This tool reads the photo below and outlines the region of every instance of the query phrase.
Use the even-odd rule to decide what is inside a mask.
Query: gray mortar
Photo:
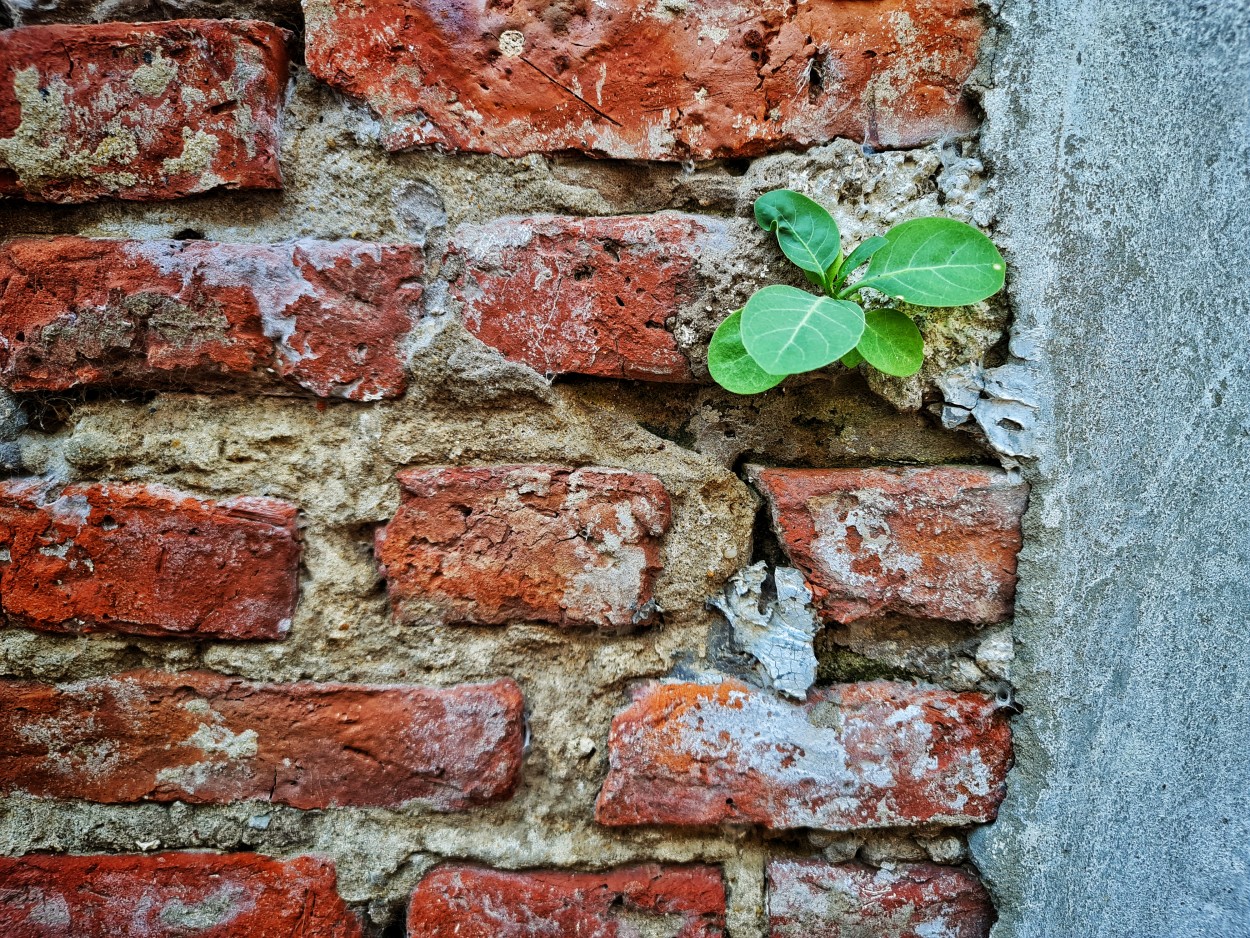
[[[279,856],[314,850],[337,860],[342,894],[379,924],[395,921],[414,882],[441,858],[465,859],[507,868],[600,868],[640,861],[707,861],[723,865],[730,888],[731,938],[764,935],[764,863],[767,856],[861,856],[878,863],[924,856],[948,863],[963,860],[962,832],[935,830],[839,835],[722,830],[608,830],[593,823],[593,802],[606,772],[608,726],[635,680],[725,669],[730,659],[714,648],[720,618],[703,603],[753,557],[757,498],[733,471],[744,462],[815,466],[993,461],[975,435],[944,432],[924,413],[902,413],[868,389],[863,376],[839,370],[793,379],[770,393],[743,399],[705,385],[665,386],[572,379],[551,384],[473,339],[445,307],[438,260],[454,225],[512,214],[559,213],[597,215],[674,209],[730,218],[745,248],[709,253],[701,262],[720,305],[690,312],[674,331],[694,351],[724,314],[759,285],[794,276],[747,219],[755,195],[781,185],[804,189],[831,206],[850,245],[907,217],[944,212],[989,225],[982,170],[967,143],[867,155],[850,142],[733,165],[672,166],[533,157],[518,160],[426,153],[386,155],[376,143],[377,123],[298,71],[284,125],[283,193],[216,194],[170,203],[98,203],[83,207],[23,206],[0,215],[0,236],[65,233],[163,239],[188,229],[215,240],[255,242],[346,237],[427,245],[430,312],[411,336],[412,388],[402,401],[360,406],[274,398],[161,394],[149,403],[119,399],[57,406],[69,416],[53,433],[22,428],[20,416],[0,425],[28,472],[64,482],[99,479],[158,482],[207,497],[268,494],[298,502],[305,546],[299,610],[287,642],[233,645],[95,635],[75,637],[0,630],[0,674],[65,681],[137,667],[206,668],[259,680],[329,680],[446,685],[512,675],[525,689],[531,736],[521,791],[507,804],[460,814],[362,809],[299,811],[259,802],[226,806],[98,805],[14,796],[0,800],[0,853],[249,847]],[[657,473],[674,496],[674,520],[656,596],[665,613],[661,626],[627,637],[520,624],[505,628],[439,628],[393,624],[371,552],[372,532],[398,505],[394,471],[405,465],[520,461],[610,465]],[[984,634],[952,636],[940,630],[900,640],[879,635],[846,638],[898,672],[952,686],[994,689],[996,676],[972,671]],[[934,377],[952,364],[983,361],[1001,336],[1005,306],[951,313],[919,390],[878,385],[879,392],[908,410],[939,397]],[[40,13],[40,4],[13,0],[19,21],[235,11],[226,4],[68,4]]]
[[[1018,376],[1043,404],[1035,424],[1016,439],[1020,450],[1038,457],[1027,469],[1033,485],[1017,608],[1014,676],[1025,712],[1014,722],[1017,763],[999,821],[972,837],[975,857],[994,888],[1001,916],[994,938],[1245,938],[1250,935],[1250,593],[1246,454],[1250,431],[1250,367],[1244,275],[1250,260],[1250,2],[1006,0],[984,141],[1000,187],[1000,238],[1011,266]]]

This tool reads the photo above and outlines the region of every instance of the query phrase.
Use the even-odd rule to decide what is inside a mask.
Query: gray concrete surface
[[[1250,934],[1250,549],[1246,526],[1250,437],[1250,6],[1244,0],[1006,0],[988,110],[987,154],[1001,187],[999,240],[1009,249],[1018,322],[1013,349],[1024,358],[1044,406],[1029,436],[1037,456],[1016,630],[1018,695],[1025,709],[1017,722],[1018,766],[1000,821],[974,835],[973,850],[1001,905],[995,938],[1093,938],[1097,936],[1244,938]]]

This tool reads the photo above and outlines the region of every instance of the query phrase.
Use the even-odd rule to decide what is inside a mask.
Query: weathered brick
[[[717,685],[653,684],[639,691],[633,703],[613,720],[610,738],[610,770],[597,802],[596,818],[605,825],[713,825],[723,822],[752,822],[770,829],[812,828],[842,830],[927,824],[969,824],[994,819],[1011,759],[1010,733],[1005,717],[985,695],[924,689],[888,682],[849,684],[810,692],[806,705],[793,705],[732,680]]]
[[[170,673],[137,671],[61,685],[16,681],[0,682],[0,791],[110,803],[143,801],[211,803],[262,800],[306,809],[348,805],[396,807],[416,802],[446,812],[507,799],[519,783],[524,731],[521,689],[511,680],[449,688],[300,683],[262,684],[205,672]]]
[[[184,20],[156,23],[39,26],[0,31],[0,195],[67,204],[107,197],[142,200],[176,198],[221,187],[275,189],[283,185],[279,165],[279,114],[288,78],[286,31],[265,22],[224,20]]]
[[[989,624],[1003,621],[1012,615],[1016,578],[1016,557],[1021,545],[1021,517],[1027,504],[1027,487],[995,469],[947,466],[917,469],[811,470],[769,469],[751,471],[752,478],[770,503],[774,526],[792,563],[802,571],[825,618],[844,623],[892,614],[916,618]]]
[[[286,636],[297,601],[300,548],[296,528],[296,507],[272,498],[246,497],[215,503],[157,486],[117,484],[71,485],[54,494],[37,481],[13,481],[0,484],[0,605],[9,623],[53,631],[92,631],[104,629],[135,634],[199,638],[276,639]]]
[[[423,878],[412,895],[408,916],[409,938],[530,938],[535,935],[572,936],[579,938],[623,938],[627,936],[661,934],[675,938],[720,938],[724,933],[726,895],[720,872],[713,867],[647,865],[599,873],[547,872],[505,872],[460,865],[438,867]]]
[[[348,241],[330,242],[302,241],[278,245],[228,244],[204,241],[135,241],[65,237],[10,241],[0,248],[0,384],[15,391],[56,391],[95,386],[201,390],[235,389],[367,400],[399,396],[407,384],[401,341],[411,328],[422,292],[423,256],[418,248]]]
[[[362,938],[361,921],[346,907],[336,890],[336,874],[332,861],[306,855],[280,860],[252,853],[173,852],[143,855],[34,855],[0,859],[0,934],[13,938],[179,938],[189,936],[208,938]]]
[[[613,158],[667,160],[746,156],[822,143],[841,136],[879,146],[911,146],[974,126],[974,116],[962,93],[984,28],[974,0],[880,0],[876,2],[798,3],[769,0],[745,8],[712,0],[549,3],[539,0],[451,7],[439,0],[378,0],[369,4],[327,0],[306,6],[309,70],[342,91],[366,100],[383,121],[385,145],[392,150],[423,146],[515,156],[537,152],[576,151]]]
[[[870,934],[875,938],[987,938],[995,917],[988,893],[977,877],[966,869],[923,863],[897,865],[891,869],[874,869],[858,863],[833,864],[822,861],[774,860],[767,865],[770,938],[856,938]]]
[[[454,235],[452,251],[466,266],[452,292],[463,303],[465,324],[473,334],[512,358],[548,375],[577,374],[658,381],[689,381],[692,373],[665,322],[701,293],[696,261],[706,226],[689,215],[666,214],[596,218],[552,217],[505,219],[481,225],[462,225]]]
[[[398,476],[403,495],[397,515],[377,535],[376,548],[397,617],[404,621],[495,625],[526,621],[620,630],[651,621],[655,611],[651,590],[661,565],[660,540],[670,521],[670,502],[662,483],[652,475],[605,468],[566,468],[532,465],[465,468],[449,467],[403,470]]]

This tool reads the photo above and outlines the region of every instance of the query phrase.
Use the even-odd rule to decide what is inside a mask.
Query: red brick
[[[206,938],[362,938],[361,921],[345,906],[337,892],[334,863],[308,855],[282,860],[251,853],[174,852],[144,855],[30,856],[0,859],[0,933],[11,938],[178,938],[191,935]]]
[[[626,938],[651,933],[680,938],[719,938],[724,935],[726,894],[720,872],[709,866],[660,866],[654,864],[599,873],[548,872],[504,872],[459,865],[437,867],[418,884],[409,905],[408,934],[412,938],[531,938],[536,935],[573,936],[580,938]],[[647,930],[643,923],[649,921],[656,930]]]
[[[176,198],[217,188],[277,189],[283,186],[279,166],[279,114],[288,79],[287,31],[263,22],[192,19],[157,23],[35,26],[0,32],[0,195],[60,203],[83,202],[105,197],[140,200]]]
[[[1027,485],[1014,483],[1000,470],[948,466],[922,469],[812,470],[754,470],[752,477],[769,502],[775,528],[791,561],[803,572],[823,617],[843,624],[888,615],[983,624],[1000,622],[1012,616],[1016,578],[1016,557],[1021,545],[1021,517],[1027,504]]]
[[[573,469],[537,465],[465,468],[447,467],[403,470],[398,476],[403,496],[396,516],[377,536],[376,552],[386,577],[395,615],[403,621],[498,625],[514,622],[536,622],[620,630],[651,621],[655,611],[651,589],[661,566],[660,539],[670,521],[670,501],[660,481],[652,475],[601,468]]]
[[[653,684],[641,690],[630,707],[614,718],[610,736],[610,771],[597,802],[596,819],[605,825],[714,825],[723,822],[751,822],[770,829],[812,828],[842,830],[929,824],[967,824],[993,820],[1004,793],[1004,782],[1011,758],[1010,733],[1004,716],[988,697],[886,682],[840,685],[810,692],[806,705],[793,705],[733,680],[716,685]]]
[[[965,869],[927,864],[901,864],[891,869],[875,869],[856,863],[832,864],[821,861],[773,860],[768,865],[768,903],[771,938],[858,938],[867,934],[879,938],[986,938],[996,917],[987,890],[975,875]]]
[[[443,689],[329,683],[262,684],[205,672],[136,672],[60,685],[16,681],[0,682],[0,791],[110,803],[157,802],[224,803],[257,799],[306,809],[348,805],[396,807],[415,802],[447,812],[507,799],[518,785],[524,736],[523,702],[519,687],[511,680]]]
[[[418,248],[364,243],[303,241],[279,245],[227,244],[204,241],[133,241],[64,237],[47,240],[17,240],[0,246],[0,384],[15,391],[62,391],[77,387],[110,386],[159,389],[236,390],[313,394],[362,401],[399,396],[407,384],[402,340],[410,330],[421,295],[422,254]]]
[[[537,152],[575,151],[613,158],[663,160],[748,156],[822,143],[841,136],[879,146],[911,146],[976,126],[961,89],[972,70],[984,26],[973,0],[879,0],[875,2],[797,3],[778,0],[742,7],[713,0],[592,2],[535,0],[452,6],[438,0],[380,0],[367,4],[330,0],[307,7],[307,60],[312,73],[342,91],[367,101],[383,121],[385,146],[393,150],[422,146],[514,156]]]
[[[485,343],[547,375],[576,374],[658,381],[691,381],[690,367],[665,324],[701,293],[695,262],[707,227],[690,216],[667,214],[597,218],[548,217],[500,220],[482,225],[462,225],[455,234],[452,250],[467,266],[452,292],[464,304],[465,326]]]
[[[213,503],[157,486],[115,484],[71,485],[54,494],[34,480],[0,483],[0,547],[8,556],[0,562],[0,605],[11,624],[62,632],[107,630],[147,635],[237,639],[279,639],[287,634],[297,599],[300,549],[296,527],[296,507],[276,499],[249,497]]]

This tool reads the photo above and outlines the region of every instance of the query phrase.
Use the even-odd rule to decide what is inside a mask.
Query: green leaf
[[[770,374],[792,374],[817,369],[840,358],[856,346],[864,330],[864,315],[860,307],[851,302],[814,295],[789,286],[775,285],[762,288],[751,297],[742,311],[741,334],[746,351],[764,371]]]
[[[742,343],[740,329],[742,310],[737,310],[721,323],[714,333],[708,348],[708,367],[713,378],[720,386],[734,393],[743,395],[757,393],[770,389],[784,380],[785,376],[768,374],[761,369],[749,355]]]
[[[868,363],[883,373],[900,377],[906,377],[916,373],[922,365],[924,348],[923,337],[914,322],[900,310],[890,308],[868,310],[865,314],[865,328],[857,347],[858,351]]]
[[[837,276],[833,286],[835,288],[845,281],[848,275],[864,264],[881,248],[889,243],[885,237],[875,236],[861,243],[847,258],[838,269]]]
[[[773,191],[759,197],[754,204],[755,220],[764,229],[775,233],[783,253],[800,268],[823,277],[841,258],[840,234],[835,221],[823,207],[800,193],[782,189]]]
[[[978,302],[998,292],[1004,285],[1005,267],[1002,257],[989,239],[971,226],[951,219],[923,218],[902,223],[884,235],[888,243],[874,254],[864,277],[843,293],[869,286],[909,304],[932,307],[952,307]]]
[[[864,361],[864,357],[856,348],[840,358],[841,363],[849,369],[855,368]]]

